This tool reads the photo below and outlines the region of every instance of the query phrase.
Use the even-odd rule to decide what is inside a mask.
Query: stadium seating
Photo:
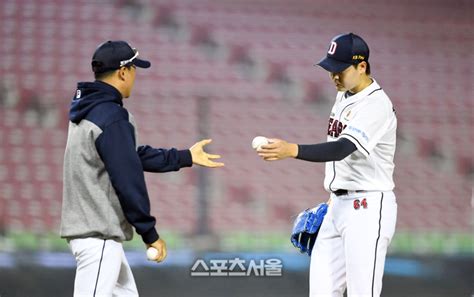
[[[473,39],[466,9],[468,1],[458,1],[456,8],[442,0],[390,1],[360,1],[359,6],[372,5],[373,9],[345,10],[347,2],[263,0],[250,1],[172,0],[112,1],[57,1],[6,0],[0,4],[0,70],[7,75],[0,80],[11,81],[18,98],[13,104],[0,110],[0,222],[11,230],[57,231],[59,225],[62,187],[62,161],[67,131],[67,112],[76,82],[91,79],[89,61],[95,46],[108,39],[125,39],[138,47],[141,55],[152,61],[152,68],[139,73],[133,95],[126,103],[138,122],[140,141],[156,146],[187,148],[202,137],[213,137],[209,150],[223,155],[224,169],[203,171],[208,177],[208,221],[210,230],[217,233],[242,230],[288,230],[289,224],[300,210],[326,200],[327,195],[322,188],[324,165],[299,161],[262,162],[250,148],[251,139],[257,135],[273,136],[300,143],[323,142],[333,91],[326,73],[311,65],[324,54],[328,41],[335,33],[353,30],[365,37],[372,46],[371,58],[373,73],[392,99],[399,118],[400,149],[396,157],[396,178],[399,209],[398,228],[413,230],[469,230],[471,226],[469,210],[472,176],[473,113],[471,60]],[[195,169],[184,169],[177,173],[147,175],[153,213],[162,227],[185,233],[197,231],[198,214],[199,172]]]

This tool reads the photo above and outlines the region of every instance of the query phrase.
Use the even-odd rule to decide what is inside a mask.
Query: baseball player
[[[95,78],[95,82],[79,82],[70,107],[68,136],[64,160],[64,179],[62,213],[60,233],[62,238],[66,238],[77,263],[74,290],[74,296],[138,296],[136,285],[130,268],[124,254],[122,241],[131,240],[133,235],[133,227],[147,246],[158,249],[157,262],[163,261],[167,254],[165,242],[158,234],[155,228],[155,218],[150,215],[150,204],[143,172],[163,172],[174,171],[197,164],[207,167],[222,167],[223,163],[211,161],[221,156],[208,154],[202,148],[212,140],[202,140],[187,150],[168,149],[157,149],[147,145],[140,145],[133,116],[123,106],[123,98],[129,98],[134,84],[137,67],[150,68],[150,62],[139,58],[139,52],[124,41],[107,41],[97,48],[92,59],[92,68]]]
[[[348,297],[369,297],[380,296],[386,252],[395,230],[397,211],[396,199],[392,191],[394,187],[393,177],[397,121],[391,101],[375,79],[370,76],[369,49],[365,41],[353,33],[337,35],[331,42],[326,56],[317,64],[328,71],[338,92],[329,118],[327,142],[316,144],[304,145],[291,143],[278,139],[270,139],[270,143],[257,150],[258,154],[265,160],[272,161],[291,157],[308,161],[326,163],[324,187],[330,193],[329,206],[311,254],[310,277],[310,296],[326,297],[327,296],[342,297],[347,287]]]

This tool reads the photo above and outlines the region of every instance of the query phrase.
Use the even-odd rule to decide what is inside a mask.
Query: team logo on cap
[[[333,55],[335,52],[337,47],[337,43],[333,41],[332,41],[329,48],[328,53],[328,54]]]

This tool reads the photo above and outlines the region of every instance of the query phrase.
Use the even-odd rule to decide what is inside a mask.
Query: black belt
[[[333,192],[331,192],[337,196],[347,195],[349,192],[349,190],[344,189],[341,189],[337,190]],[[356,190],[354,192],[358,193],[362,192],[366,192],[363,190]]]

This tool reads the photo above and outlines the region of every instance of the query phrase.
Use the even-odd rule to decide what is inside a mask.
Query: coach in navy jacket
[[[98,47],[93,57],[92,66],[97,81],[78,83],[76,94],[72,101],[69,116],[69,129],[64,161],[64,180],[61,231],[61,236],[69,240],[91,238],[103,240],[101,262],[107,239],[120,243],[133,238],[133,226],[146,245],[156,247],[159,253],[155,260],[162,261],[166,256],[166,246],[155,229],[155,219],[150,213],[150,203],[144,177],[144,171],[153,172],[161,172],[176,171],[184,167],[190,167],[193,163],[208,167],[220,167],[224,165],[211,160],[220,156],[207,154],[202,148],[211,140],[200,141],[188,150],[166,149],[158,149],[145,145],[139,145],[134,118],[123,106],[123,98],[129,98],[134,83],[136,67],[146,68],[150,67],[150,62],[138,58],[138,51],[132,48],[125,41],[109,41]],[[76,254],[78,262],[78,271],[81,263]],[[76,288],[78,284],[78,272],[76,276]]]

